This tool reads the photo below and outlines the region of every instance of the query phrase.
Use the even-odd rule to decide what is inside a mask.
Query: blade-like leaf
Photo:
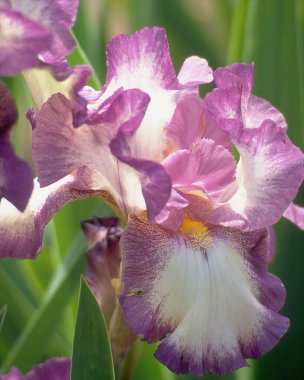
[[[73,348],[71,380],[114,380],[114,371],[111,351],[105,321],[94,295],[82,276],[77,318]]]
[[[55,329],[65,308],[76,288],[79,275],[82,271],[85,260],[84,254],[86,243],[81,233],[79,233],[65,257],[64,261],[57,271],[48,288],[44,298],[40,306],[33,315],[29,322],[24,329],[18,340],[14,345],[10,353],[3,363],[2,368],[4,372],[8,371],[13,364],[23,371],[28,371],[36,361],[37,357],[43,355],[42,347],[44,347],[49,338],[54,334]]]

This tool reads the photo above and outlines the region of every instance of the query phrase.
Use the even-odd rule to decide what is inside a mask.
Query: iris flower
[[[24,376],[17,368],[13,367],[8,374],[4,375],[0,375],[0,380],[61,380],[70,380],[70,360],[66,358],[52,358],[41,364],[34,366],[31,371]]]
[[[289,320],[278,313],[284,302],[286,292],[280,280],[266,271],[273,254],[273,241],[270,234],[271,228],[288,209],[297,207],[291,204],[304,177],[303,154],[287,137],[285,120],[282,114],[264,100],[251,95],[253,83],[253,65],[238,64],[218,69],[213,74],[204,58],[188,57],[177,76],[174,71],[164,30],[159,28],[145,28],[131,36],[121,35],[111,41],[107,50],[107,80],[101,92],[85,87],[76,91],[86,106],[75,117],[75,100],[60,94],[52,95],[35,114],[33,137],[34,157],[37,165],[38,175],[32,197],[24,213],[20,213],[8,202],[2,202],[0,208],[0,240],[2,256],[33,258],[39,252],[44,227],[54,213],[70,200],[86,197],[101,196],[127,224],[120,243],[122,261],[120,303],[124,317],[134,332],[148,342],[160,342],[155,356],[174,372],[201,375],[206,372],[225,374],[247,364],[246,358],[259,358],[276,344],[288,329]],[[214,77],[217,87],[202,100],[197,92],[199,84],[210,83]],[[232,154],[233,145],[239,153],[238,163]]]

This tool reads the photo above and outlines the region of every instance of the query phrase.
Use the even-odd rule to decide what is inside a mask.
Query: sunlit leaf
[[[73,348],[72,365],[71,380],[114,380],[114,373],[112,357],[105,321],[96,299],[84,278],[82,278],[80,292],[77,318]]]

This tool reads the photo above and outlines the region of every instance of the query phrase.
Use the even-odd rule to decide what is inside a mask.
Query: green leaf
[[[7,305],[3,305],[3,306],[0,310],[0,333],[1,331],[3,326],[7,311]]]
[[[78,310],[73,348],[71,380],[114,380],[114,371],[111,351],[105,321],[95,297],[85,280],[82,276],[81,283]]]
[[[58,268],[49,286],[41,304],[25,327],[9,354],[5,359],[1,369],[5,372],[8,371],[13,364],[23,371],[28,371],[39,357],[43,356],[44,353],[42,349],[56,330],[56,327],[65,308],[76,289],[79,276],[82,271],[85,260],[85,255],[84,255],[86,244],[81,232],[75,239],[63,262]]]

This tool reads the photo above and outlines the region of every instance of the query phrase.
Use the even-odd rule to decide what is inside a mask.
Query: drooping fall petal
[[[204,225],[186,217],[178,233],[171,233],[155,225],[149,224],[146,219],[131,217],[122,240],[122,251],[123,265],[121,302],[125,318],[136,333],[149,342],[162,341],[157,350],[156,357],[163,363],[176,373],[191,373],[199,376],[206,372],[226,374],[240,367],[247,365],[245,358],[259,358],[274,346],[285,333],[289,324],[288,319],[277,314],[284,301],[285,295],[284,288],[279,280],[267,272],[269,242],[266,230],[245,233],[232,229]]]

